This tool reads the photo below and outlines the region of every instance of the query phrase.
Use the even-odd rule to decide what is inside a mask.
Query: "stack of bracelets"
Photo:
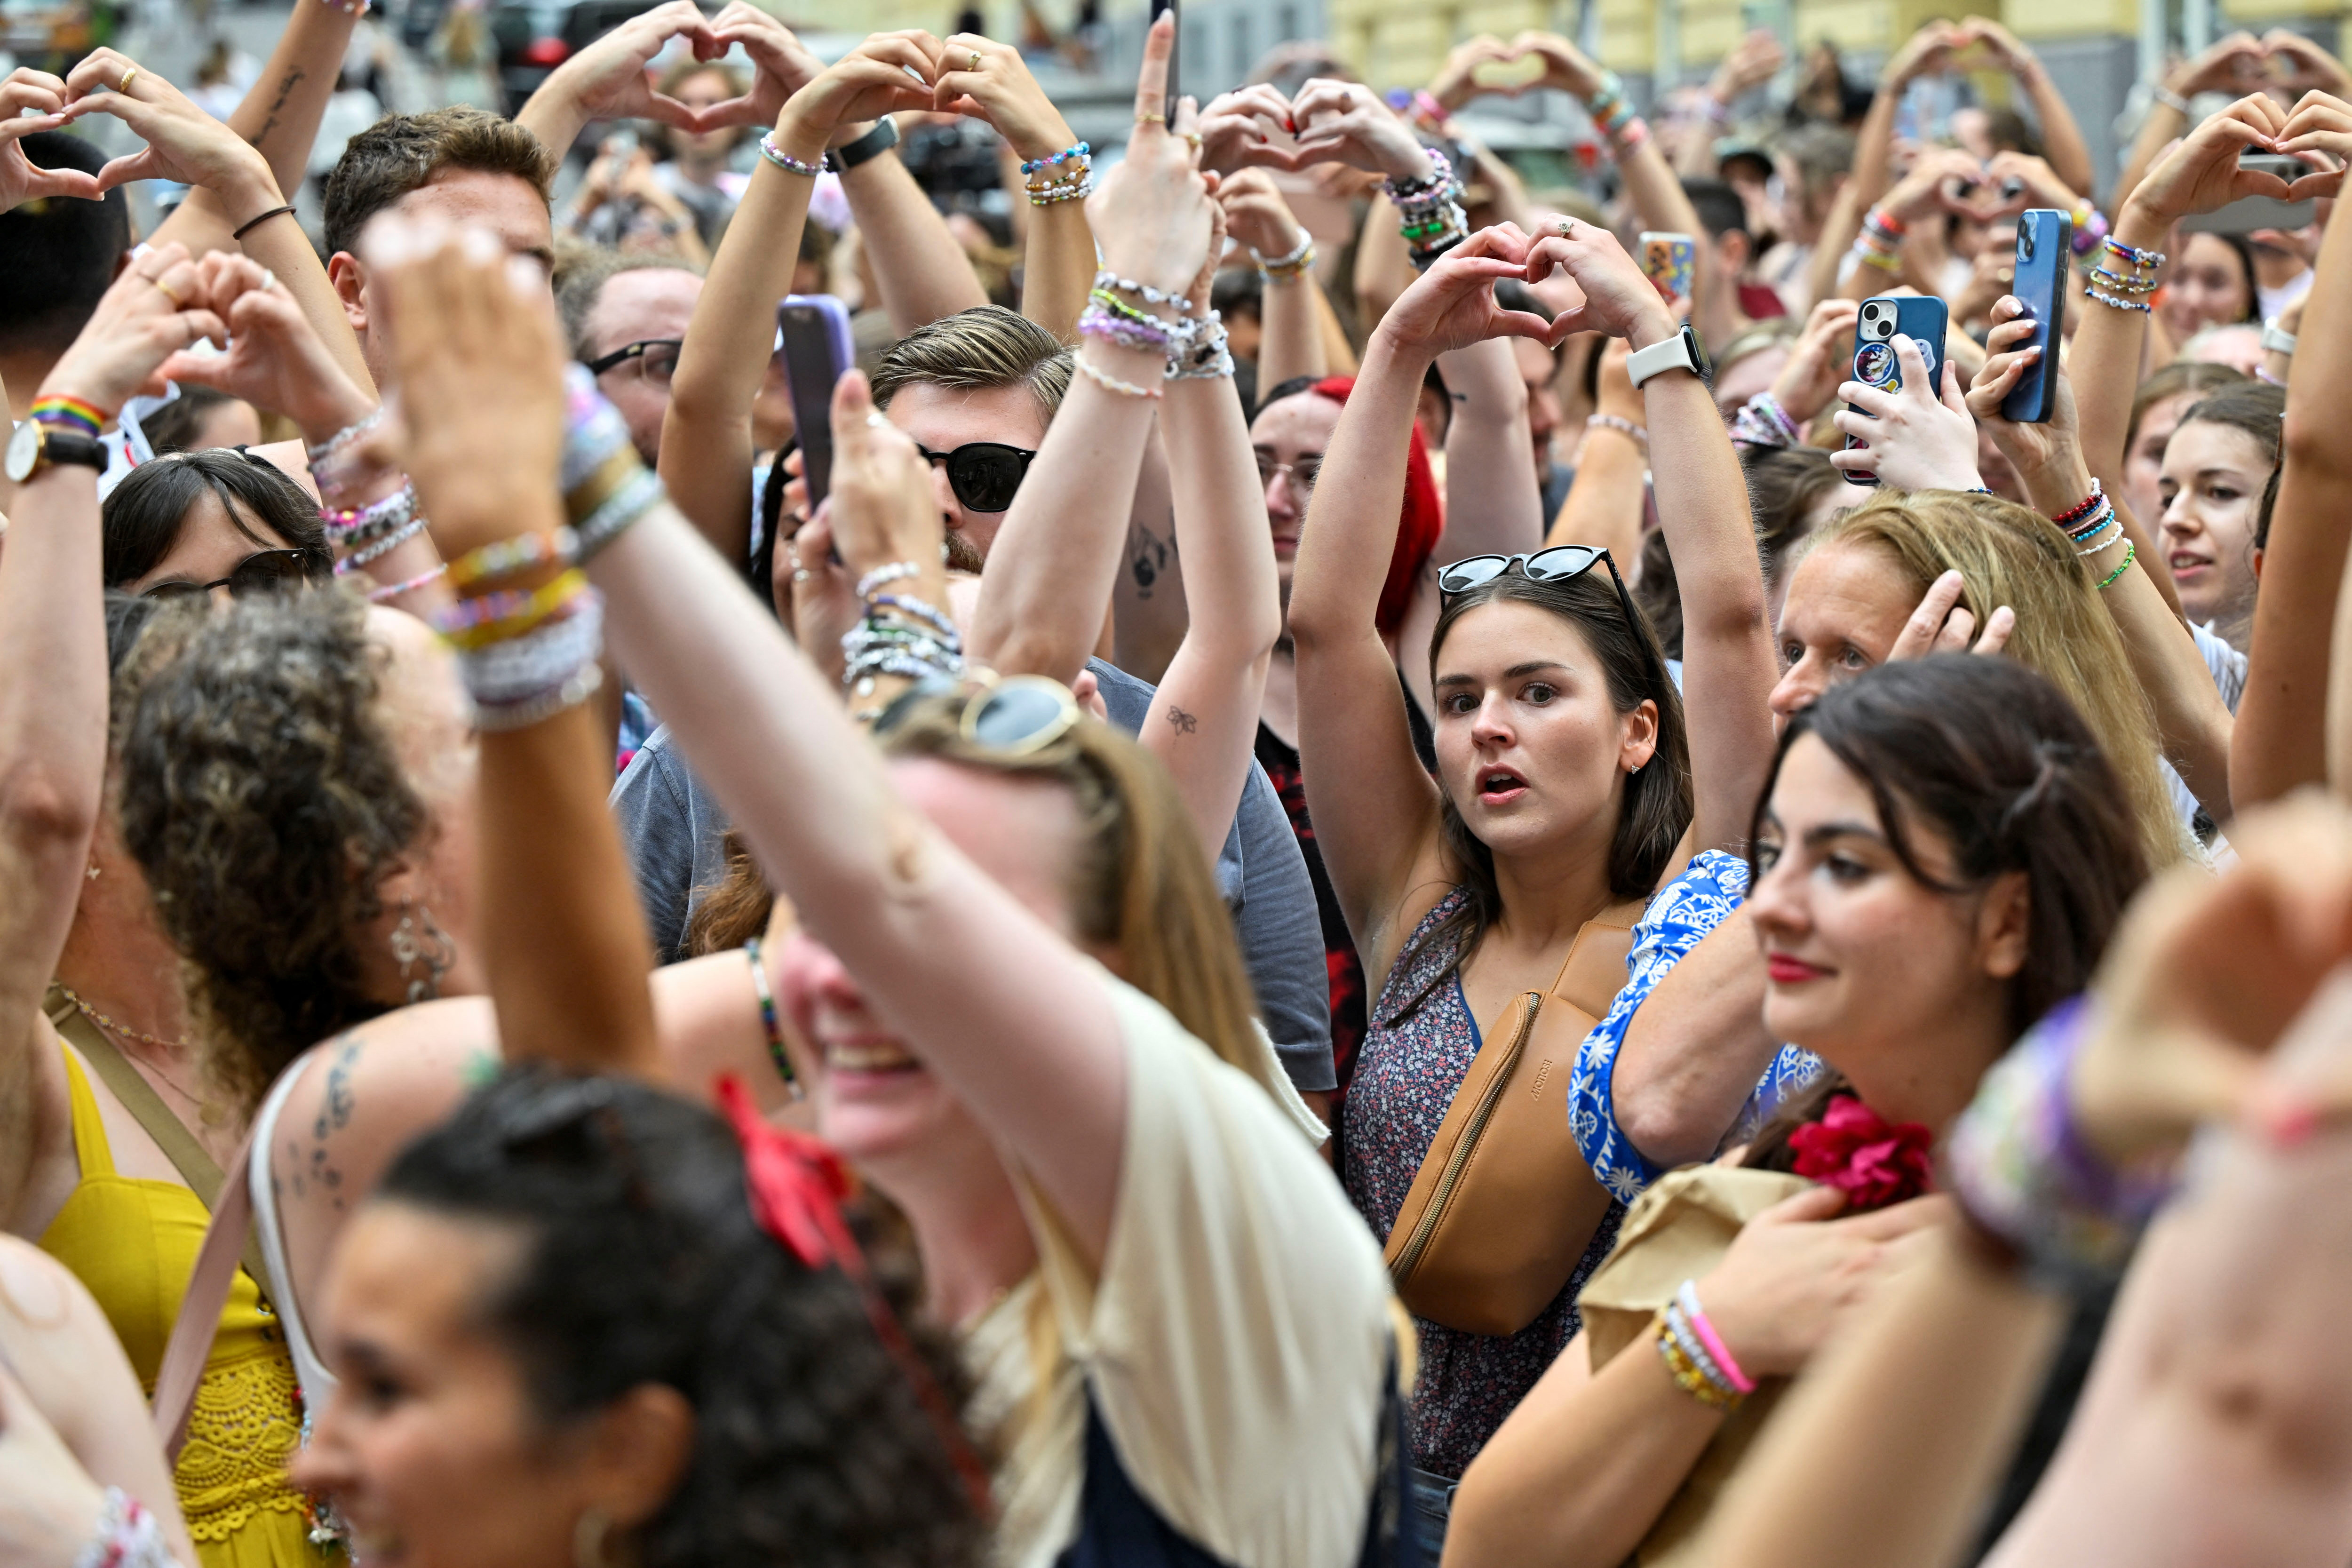
[[[462,597],[431,617],[431,624],[457,648],[479,731],[504,731],[532,725],[588,700],[601,686],[602,599],[580,568],[662,500],[662,486],[639,459],[621,417],[595,390],[593,375],[575,363],[566,368],[567,430],[560,470],[569,524],[549,532],[527,534],[481,546],[448,563],[447,578]],[[559,569],[534,587],[499,585],[551,566]]]
[[[2053,518],[2076,547],[2077,557],[2088,560],[2120,541],[2126,546],[2122,561],[2096,584],[2101,590],[2110,586],[2128,570],[2136,559],[2136,544],[2126,538],[2122,524],[2110,500],[2104,496],[2098,479],[2093,478],[2091,494],[2075,507]]]
[[[1400,231],[1407,243],[1411,260],[1417,270],[1423,270],[1467,236],[1467,220],[1460,200],[1463,190],[1446,156],[1437,149],[1425,149],[1433,168],[1426,179],[1402,183],[1385,180],[1382,190],[1400,214]]]
[[[397,490],[364,506],[342,509],[322,508],[327,537],[337,556],[334,571],[340,576],[362,568],[424,531],[426,521],[418,510],[415,489],[404,480]]]
[[[1611,141],[1620,153],[1638,148],[1649,136],[1648,127],[1634,112],[1630,100],[1625,97],[1622,80],[1614,71],[1604,71],[1599,86],[1585,101],[1586,110],[1594,125]]]
[[[1305,275],[1314,266],[1317,257],[1312,236],[1302,226],[1298,243],[1292,250],[1278,258],[1267,258],[1252,247],[1250,252],[1257,267],[1261,279],[1269,283],[1293,281]]]
[[[1079,334],[1138,352],[1159,352],[1164,359],[1163,379],[1208,379],[1231,377],[1234,371],[1220,314],[1212,310],[1201,320],[1186,319],[1192,304],[1185,293],[1160,289],[1103,270],[1096,275],[1087,304],[1076,322]],[[1108,391],[1126,396],[1157,398],[1163,395],[1158,387],[1136,385],[1108,375],[1080,354],[1074,362],[1077,371]],[[1179,314],[1174,320],[1153,312],[1151,306],[1173,306]]]
[[[1738,412],[1731,429],[1731,438],[1736,445],[1761,447],[1790,447],[1801,444],[1801,431],[1769,389],[1753,395]]]
[[[2106,240],[2110,232],[2109,221],[2089,202],[2076,204],[2072,215],[2073,236],[2072,247],[2076,258],[2087,257]]]
[[[1674,1299],[1660,1309],[1650,1329],[1657,1351],[1679,1387],[1703,1404],[1726,1413],[1737,1407],[1757,1386],[1739,1366],[1701,1308],[1694,1281],[1685,1279]]]
[[[2115,309],[2145,312],[2151,309],[2147,298],[2158,288],[2158,273],[2168,258],[2162,252],[2128,246],[2110,236],[2103,237],[2098,264],[2088,270],[2084,294],[2092,300]]]
[[[2037,1023],[1981,1079],[1976,1099],[1949,1131],[1941,1152],[1941,1187],[1956,1195],[1973,1227],[2021,1262],[2035,1281],[2053,1289],[2082,1289],[2116,1279],[2128,1259],[2138,1234],[2171,1190],[2172,1175],[2165,1162],[2117,1170],[2087,1143],[2076,1123],[2069,1085],[2072,1068],[2094,1018],[2093,1003],[2080,995],[2061,1004]]]
[[[1094,190],[1089,144],[1084,141],[1048,157],[1024,161],[1020,169],[1027,182],[1026,190],[1033,205],[1044,207],[1060,202],[1082,200]]]
[[[174,1568],[175,1561],[161,1533],[154,1517],[143,1505],[117,1487],[106,1489],[93,1536],[76,1559],[76,1568]]]
[[[1906,223],[1874,206],[1866,216],[1857,234],[1852,252],[1853,258],[1862,264],[1876,268],[1890,274],[1899,273],[1902,266],[1901,248],[1907,228]]]
[[[908,594],[888,591],[891,584],[920,575],[922,568],[913,561],[898,561],[876,568],[856,582],[856,593],[866,607],[863,620],[840,639],[845,661],[843,685],[861,699],[873,696],[877,677],[895,676],[915,680],[939,678],[960,679],[964,671],[963,647],[956,626],[940,607]],[[879,708],[867,708],[853,715],[863,723],[879,716]]]

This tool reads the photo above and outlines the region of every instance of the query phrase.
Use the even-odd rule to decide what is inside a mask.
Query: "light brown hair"
[[[999,304],[974,307],[921,326],[889,347],[871,379],[873,401],[886,410],[898,391],[912,384],[934,384],[952,390],[977,391],[1024,385],[1035,401],[1045,422],[1049,424],[1067,392],[1072,374],[1070,353],[1050,331]]]
[[[351,140],[324,184],[324,242],[328,256],[352,249],[369,219],[446,172],[457,171],[511,175],[530,184],[543,202],[550,199],[556,162],[533,133],[503,118],[472,107],[456,106],[413,114],[387,116]]]

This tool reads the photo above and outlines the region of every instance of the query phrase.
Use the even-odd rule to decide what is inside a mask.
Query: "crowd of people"
[[[1423,90],[1386,94],[1296,48],[1205,105],[1170,94],[1172,17],[1151,26],[1123,148],[1080,142],[1013,47],[973,33],[877,32],[828,64],[765,10],[668,0],[570,57],[510,119],[467,106],[384,117],[348,139],[314,240],[294,206],[359,9],[299,0],[275,55],[224,120],[114,48],[0,81],[0,370],[10,405],[0,616],[0,1560],[31,1568],[681,1568],[731,1564],[1482,1564],[2341,1563],[2352,1548],[2342,1260],[2352,1236],[2352,443],[2326,434],[2352,388],[2352,234],[2327,222],[2352,153],[2352,77],[2306,38],[2236,35],[2172,68],[2112,183],[2033,51],[1993,21],[1929,22],[1864,87],[1817,58],[1783,104],[1769,35],[1643,113],[1615,74],[1553,35],[1467,42]],[[1456,116],[1530,83],[1573,96],[1609,156],[1595,192],[1534,192]],[[922,176],[921,140],[978,139],[1006,201],[976,208]],[[2003,72],[2021,106],[1919,121],[1917,83]],[[154,233],[131,233],[122,184],[189,188]],[[105,162],[73,128],[115,118],[141,149]],[[567,207],[553,178],[587,134],[604,138]],[[786,333],[822,321],[829,386]]]

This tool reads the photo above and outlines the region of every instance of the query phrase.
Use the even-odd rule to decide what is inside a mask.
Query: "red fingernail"
[[[2260,1113],[2262,1129],[2273,1145],[2282,1148],[2292,1148],[2308,1141],[2319,1129],[2321,1118],[2318,1109],[2306,1102],[2290,1100],[2277,1100],[2263,1107]]]

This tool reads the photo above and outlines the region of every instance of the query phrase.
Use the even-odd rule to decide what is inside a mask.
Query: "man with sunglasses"
[[[622,415],[638,453],[649,467],[656,464],[674,374],[686,331],[704,283],[701,275],[668,258],[635,257],[602,253],[567,274],[556,301],[573,356],[596,375],[598,387]]]

